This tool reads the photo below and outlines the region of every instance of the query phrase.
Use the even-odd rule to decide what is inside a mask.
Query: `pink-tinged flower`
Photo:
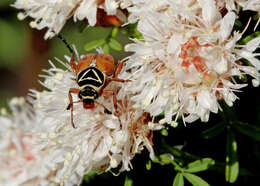
[[[115,15],[121,20],[125,19],[124,14],[118,9],[121,4],[125,4],[128,2],[125,0],[17,0],[13,5],[14,7],[23,11],[18,14],[18,18],[21,20],[25,19],[26,17],[30,17],[34,20],[30,24],[31,28],[36,28],[40,30],[47,27],[48,29],[44,37],[47,39],[51,38],[61,31],[62,28],[65,24],[68,19],[72,17],[74,21],[80,20],[87,19],[90,26],[94,26],[97,21],[97,16],[96,18],[98,8],[103,9],[109,15]]]
[[[238,97],[234,94],[247,84],[240,84],[238,79],[246,75],[250,75],[253,79],[253,85],[259,85],[259,60],[255,57],[260,55],[254,52],[259,46],[260,41],[259,37],[252,40],[245,45],[237,45],[237,41],[241,38],[242,34],[238,32],[232,32],[236,16],[234,12],[228,12],[224,15],[221,14],[214,0],[199,0],[189,4],[181,3],[173,1],[168,1],[168,5],[166,11],[155,11],[145,12],[138,23],[138,29],[142,34],[144,38],[126,46],[126,50],[135,53],[126,60],[126,66],[121,74],[121,78],[129,79],[133,80],[120,90],[127,92],[131,95],[131,100],[135,102],[135,108],[142,109],[154,116],[164,112],[165,117],[161,122],[165,122],[171,124],[173,116],[174,124],[180,116],[184,121],[191,122],[199,118],[203,121],[208,121],[210,112],[217,113],[220,107],[218,101],[223,99],[230,107]],[[243,63],[243,59],[249,60],[250,66]]]
[[[24,98],[13,98],[10,103],[10,107],[13,115],[5,115],[0,116],[0,121],[1,125],[0,132],[0,186],[47,186],[58,185],[50,181],[52,177],[52,172],[45,168],[44,159],[46,155],[42,152],[38,151],[36,144],[37,140],[37,136],[34,135],[31,130],[33,128],[37,125],[37,121],[31,107],[25,103]]]
[[[112,96],[100,96],[96,101],[105,106],[113,114],[107,114],[102,106],[96,105],[94,109],[84,109],[82,103],[75,103],[73,113],[76,129],[72,127],[71,120],[71,111],[66,109],[69,103],[68,92],[70,88],[78,88],[75,78],[75,74],[71,71],[71,67],[67,63],[63,63],[66,68],[66,71],[56,67],[52,64],[52,68],[46,71],[42,85],[49,90],[40,92],[32,89],[32,95],[35,99],[31,100],[34,107],[45,115],[45,120],[50,120],[37,127],[37,134],[40,138],[41,150],[48,149],[48,166],[56,172],[55,180],[62,185],[69,185],[69,183],[79,180],[87,173],[93,170],[101,172],[110,170],[113,168],[117,168],[119,172],[132,168],[131,161],[137,152],[138,154],[146,147],[150,153],[150,157],[153,158],[152,137],[152,131],[160,128],[156,124],[151,122],[148,114],[133,108],[133,103],[126,97],[122,100],[118,100],[117,105],[117,113],[115,109]],[[107,88],[116,92],[119,90],[123,83],[110,83]],[[78,100],[77,95],[73,95],[73,100]]]

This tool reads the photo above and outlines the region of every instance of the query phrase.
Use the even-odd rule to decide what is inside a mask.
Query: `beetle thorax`
[[[94,66],[90,66],[88,67],[77,74],[77,82],[79,86],[79,89],[82,90],[86,87],[92,87],[95,91],[99,92],[99,90],[103,87],[105,80],[106,76],[104,73]]]

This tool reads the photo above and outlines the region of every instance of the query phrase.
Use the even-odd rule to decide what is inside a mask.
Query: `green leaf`
[[[260,31],[258,31],[256,32],[251,34],[245,37],[240,41],[239,40],[239,44],[245,44],[249,42],[251,40],[259,36],[260,36]]]
[[[173,186],[184,186],[184,181],[182,173],[177,173],[175,177],[173,182]]]
[[[187,173],[183,173],[183,176],[194,186],[209,186],[209,184],[204,180],[198,176],[197,176],[193,174]]]
[[[162,129],[161,132],[162,135],[164,136],[168,136],[168,131],[166,129]]]
[[[151,160],[149,160],[146,164],[146,169],[149,170],[150,170],[152,165]]]
[[[245,135],[246,135],[256,140],[260,141],[260,128],[256,126],[247,124],[242,122],[235,122],[235,123],[231,125],[234,128],[238,131]]]
[[[260,14],[257,14],[253,17],[254,21],[258,21],[258,20],[260,16]]]
[[[181,172],[182,172],[183,169],[177,164],[178,163],[173,160],[173,156],[170,154],[163,154],[159,156],[160,157],[156,156],[154,157],[153,161],[154,163],[158,163],[162,165],[166,165],[171,164],[173,165],[175,170]]]
[[[173,156],[169,154],[163,154],[159,156],[161,162],[165,164],[171,164],[173,161]]]
[[[241,21],[237,20],[235,20],[235,26],[242,27],[242,25]]]
[[[104,53],[106,54],[110,54],[110,48],[108,44],[106,42],[103,46]]]
[[[96,171],[92,171],[88,173],[89,174],[84,175],[84,179],[83,177],[84,183],[88,183],[93,180],[95,176],[97,173]]]
[[[220,123],[216,125],[211,128],[206,130],[201,133],[201,136],[206,139],[209,139],[217,136],[224,131],[225,127],[224,123],[222,123],[224,122]]]
[[[240,76],[239,78],[243,83],[247,83],[248,81],[248,77],[245,75]],[[242,61],[246,63],[245,64],[249,65],[251,63],[249,61],[245,59],[245,60]]]
[[[117,51],[121,51],[122,49],[122,45],[116,40],[112,38],[110,38],[108,44],[111,48]]]
[[[82,22],[79,26],[79,31],[80,33],[84,32],[84,31],[87,27],[89,25],[84,22]]]
[[[129,37],[132,38],[142,39],[143,38],[141,33],[138,31],[137,27],[137,23],[133,24],[130,24],[125,27],[127,31]],[[123,28],[122,31],[124,31]]]
[[[124,186],[133,186],[133,180],[127,176],[126,175]]]
[[[118,33],[119,28],[118,27],[114,27],[112,30],[111,35],[111,37],[115,38]]]
[[[174,157],[177,157],[188,160],[196,160],[201,158],[201,157],[193,155],[189,153],[182,151],[175,147],[173,147],[164,143],[163,142],[162,146],[166,151],[171,153]]]
[[[223,100],[221,103],[221,106],[224,111],[225,112],[220,112],[220,116],[222,117],[222,121],[223,120],[225,125],[227,125],[231,122],[229,121],[234,121],[234,120],[236,117],[236,113],[234,107],[229,107]]]
[[[160,160],[158,156],[155,156],[152,161],[155,163],[160,163]]]
[[[225,177],[227,182],[234,183],[236,180],[239,174],[239,164],[237,154],[237,145],[234,134],[233,133],[230,129],[228,129],[227,136],[226,153],[226,160]]]
[[[197,160],[188,164],[186,168],[183,170],[186,172],[192,173],[197,172],[203,171],[207,170],[207,169],[215,164],[215,161],[213,159],[209,158],[202,158],[204,159]]]
[[[163,154],[159,156],[159,160],[161,161],[158,161],[162,164],[171,164],[173,165],[175,170],[178,171],[182,171],[182,167],[179,166],[173,159],[174,159],[172,155],[170,154],[166,154],[168,153],[164,154]]]
[[[106,41],[105,39],[98,39],[100,40],[95,40],[90,42],[86,44],[85,44],[84,48],[86,51],[90,51],[104,44]]]

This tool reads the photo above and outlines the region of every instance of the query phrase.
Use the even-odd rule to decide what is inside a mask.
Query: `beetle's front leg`
[[[115,70],[115,72],[113,77],[117,77],[120,73],[122,69],[124,61],[123,63],[123,61],[119,61]]]
[[[80,90],[75,88],[70,88],[68,95],[70,103],[69,104],[67,107],[67,110],[71,109],[71,123],[73,128],[76,128],[73,121],[73,102],[72,93],[78,94]]]
[[[121,83],[128,82],[131,80],[126,80],[120,79],[117,77],[120,73],[122,69],[124,61],[123,63],[123,61],[119,61],[115,70],[115,72],[112,78],[110,78],[110,81],[123,82]]]
[[[70,60],[70,64],[73,71],[77,73],[78,71],[78,66],[75,62],[75,55],[73,52]]]

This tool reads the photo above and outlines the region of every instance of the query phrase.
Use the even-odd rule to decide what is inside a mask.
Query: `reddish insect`
[[[120,61],[116,66],[112,56],[107,54],[88,54],[78,61],[77,65],[74,59],[74,55],[73,53],[70,63],[71,67],[76,74],[76,81],[79,87],[80,88],[70,88],[68,95],[70,103],[67,108],[67,110],[71,109],[71,121],[73,128],[76,128],[73,119],[73,104],[76,103],[82,102],[85,109],[94,109],[95,105],[99,105],[103,107],[107,113],[112,113],[108,111],[104,105],[96,101],[97,98],[102,95],[113,95],[113,102],[116,113],[117,111],[117,101],[116,96],[113,90],[103,90],[111,81],[121,82],[125,82],[125,80],[120,79],[117,77],[121,70],[124,62]],[[72,94],[77,94],[79,99],[78,101],[73,101]]]

